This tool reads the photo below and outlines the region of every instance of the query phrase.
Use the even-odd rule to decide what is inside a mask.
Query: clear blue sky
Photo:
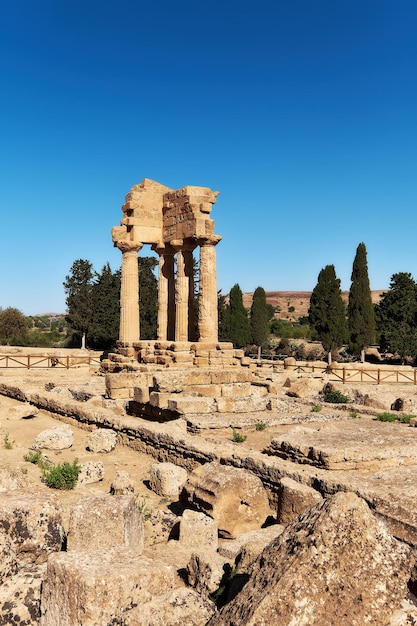
[[[207,1],[136,0],[3,0],[0,18],[0,137],[1,141],[0,198],[1,220],[0,273],[0,307],[16,307],[26,314],[66,311],[63,283],[75,259],[88,259],[99,272],[107,261],[114,270],[121,264],[121,253],[112,246],[111,228],[119,223],[125,194],[146,176],[173,188],[189,185],[207,186],[221,192],[211,214],[223,239],[218,246],[218,288],[227,293],[236,282],[246,292],[260,285],[267,290],[313,290],[322,267],[334,264],[343,289],[349,289],[352,264],[359,242],[366,243],[371,289],[388,289],[392,274],[405,271],[417,278],[417,6],[416,0],[215,0]]]

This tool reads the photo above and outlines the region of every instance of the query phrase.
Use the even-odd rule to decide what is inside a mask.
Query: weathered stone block
[[[198,467],[190,476],[185,488],[187,498],[192,505],[211,516],[216,521],[221,537],[232,538],[239,534],[260,528],[271,513],[267,494],[260,479],[247,470],[227,466],[214,462]]]
[[[228,626],[233,623],[251,626],[262,624],[313,624],[317,626],[327,626],[331,624],[371,624],[375,626],[387,626],[393,613],[407,593],[407,583],[413,563],[410,559],[410,548],[389,536],[384,524],[375,518],[364,501],[352,493],[340,492],[334,496],[324,500],[291,522],[280,536],[266,547],[252,567],[250,578],[239,594],[208,622],[209,626]]]
[[[188,548],[192,547],[199,548],[203,546],[217,550],[218,544],[218,528],[214,519],[206,514],[202,512],[186,509],[183,513],[180,524],[180,531],[179,540],[180,544]]]
[[[160,496],[168,497],[178,499],[181,492],[188,478],[187,470],[167,461],[166,463],[159,463],[151,465],[150,474],[150,485],[152,490]]]
[[[111,429],[99,428],[90,433],[88,440],[87,447],[91,452],[100,453],[108,453],[114,450],[116,446],[117,442],[117,433]]]
[[[236,382],[238,383],[223,384],[221,387],[221,395],[225,397],[250,396],[251,391],[251,384],[248,382]]]
[[[37,435],[32,444],[32,449],[37,450],[41,449],[54,450],[61,450],[69,448],[73,445],[74,438],[72,429],[67,425],[59,426],[47,429]]]
[[[46,563],[39,565],[26,565],[15,574],[4,581],[0,588],[0,623],[9,626],[15,625],[26,626],[39,626],[41,615],[41,590],[46,571]]]
[[[308,486],[293,480],[287,477],[281,479],[278,503],[277,519],[280,524],[286,524],[296,517],[322,500],[321,494],[316,490]]]
[[[210,413],[215,411],[214,399],[202,397],[179,397],[177,398],[171,398],[168,402],[168,409],[176,412],[180,414],[193,413]]]
[[[95,496],[84,499],[71,509],[67,540],[67,549],[76,551],[105,549],[123,546],[125,549],[141,553],[144,545],[144,531],[142,519],[133,496]]]
[[[40,564],[46,561],[50,553],[61,550],[62,536],[62,517],[57,498],[53,495],[48,496],[43,492],[34,491],[30,492],[22,490],[2,493],[0,500],[0,528],[10,541],[19,564]]]
[[[140,606],[169,591],[174,585],[174,569],[164,563],[138,555],[124,549],[117,550],[102,550],[90,552],[60,552],[48,560],[47,577],[42,590],[42,611],[41,626],[72,626],[77,623],[86,626],[94,626],[108,624],[121,620],[128,610],[135,606]]]

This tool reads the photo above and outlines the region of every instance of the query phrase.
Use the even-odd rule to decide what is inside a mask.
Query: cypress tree
[[[310,301],[309,316],[309,322],[317,337],[322,344],[324,349],[329,352],[333,351],[341,347],[347,338],[346,307],[341,296],[340,281],[336,276],[334,265],[328,265],[320,271],[317,284],[312,293]]]
[[[408,357],[415,357],[417,353],[417,286],[410,273],[401,273],[393,274],[390,284],[390,290],[382,294],[379,304],[375,308],[376,325],[379,336],[380,347],[400,356],[403,361]]]
[[[140,335],[141,339],[156,339],[157,331],[158,299],[158,282],[154,273],[155,268],[159,261],[154,257],[142,257],[138,256],[139,270],[139,293],[140,327]]]
[[[250,314],[250,322],[252,337],[252,341],[256,346],[260,347],[266,343],[269,333],[269,310],[267,306],[265,290],[261,287],[257,287],[253,295],[253,297]]]
[[[235,284],[232,288],[229,295],[230,319],[230,340],[236,348],[241,348],[249,344],[251,340],[250,326],[247,312],[243,304],[243,295],[239,285]]]
[[[352,351],[357,354],[375,342],[375,318],[368,274],[366,246],[361,242],[358,246],[353,264],[348,304],[348,326]]]

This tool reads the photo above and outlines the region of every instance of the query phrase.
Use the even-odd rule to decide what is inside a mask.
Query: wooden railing
[[[45,356],[33,354],[23,355],[19,355],[0,354],[0,369],[6,368],[25,369],[31,369],[40,368],[44,369],[53,368],[64,368],[69,369],[81,364],[96,365],[100,365],[100,357],[96,355],[94,356],[87,355],[83,356],[68,355],[62,356],[45,355]]]
[[[417,369],[413,368],[407,370],[399,368],[388,369],[384,368],[368,368],[363,367],[359,368],[343,367],[327,367],[303,364],[301,365],[287,365],[283,364],[284,368],[301,373],[310,373],[317,372],[329,375],[330,379],[342,382],[343,384],[350,383],[374,383],[378,385],[382,383],[409,384],[417,385]]]

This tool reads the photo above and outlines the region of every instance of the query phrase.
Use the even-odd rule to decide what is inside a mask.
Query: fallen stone
[[[134,493],[134,486],[131,478],[128,472],[121,470],[117,471],[114,479],[110,487],[110,494],[115,495],[129,495]]]
[[[46,569],[46,563],[42,565],[37,565],[26,566],[13,576],[7,578],[0,587],[0,623],[9,626],[39,626],[41,615],[41,591]]]
[[[287,477],[281,479],[280,484],[278,504],[277,521],[281,524],[285,525],[293,519],[322,500],[321,494],[316,490],[310,487]]]
[[[62,518],[56,495],[47,496],[44,492],[36,491],[29,492],[17,490],[3,493],[0,499],[0,532],[8,538],[14,551],[19,567],[28,564],[41,564],[46,561],[50,553],[60,551],[62,542]]]
[[[187,583],[205,598],[208,598],[218,590],[224,580],[229,577],[232,569],[226,559],[217,552],[208,550],[204,550],[204,546],[197,552],[193,553],[186,569],[187,575]]]
[[[56,450],[61,450],[70,448],[73,444],[74,438],[72,429],[67,425],[59,426],[47,429],[38,434],[32,444],[32,449],[37,450],[43,449]]]
[[[95,626],[107,624],[126,624],[124,618],[125,612],[135,606],[142,608],[145,603],[166,592],[174,586],[175,578],[174,568],[158,561],[152,560],[124,548],[111,550],[61,552],[53,555],[48,560],[46,581],[43,586],[41,601],[42,611],[41,626],[71,626],[78,623],[84,626]],[[127,623],[137,624],[150,623],[139,621]]]
[[[217,550],[218,544],[218,529],[214,519],[202,512],[187,509],[183,512],[180,524],[179,541],[182,546],[195,548],[203,546],[212,548],[213,550]]]
[[[238,595],[208,622],[209,626],[232,626],[243,624],[247,626],[280,624],[280,626],[326,626],[333,624],[387,626],[394,612],[407,593],[407,584],[413,564],[410,548],[388,534],[383,523],[375,518],[364,501],[353,493],[341,492],[324,500],[291,522],[280,536],[263,551],[253,566],[249,580]]]
[[[100,462],[89,461],[80,465],[81,470],[78,477],[78,484],[90,484],[99,482],[103,480],[104,474],[104,463]]]
[[[150,467],[150,486],[153,491],[160,496],[167,497],[177,500],[188,478],[188,475],[186,470],[172,463],[167,462],[154,464]]]
[[[35,406],[28,403],[21,404],[23,405],[13,407],[13,408],[9,409],[9,412],[13,418],[24,419],[29,419],[35,417],[39,411],[38,407]]]
[[[267,494],[260,479],[247,470],[222,465],[216,461],[199,467],[191,474],[185,488],[185,496],[191,505],[213,517],[219,529],[220,536],[231,538],[243,533],[260,528],[271,513]]]
[[[89,551],[124,546],[126,550],[134,551],[138,553],[142,553],[144,542],[144,533],[143,524],[134,496],[93,496],[82,500],[71,509],[70,513],[67,540],[67,551]]]
[[[87,446],[88,450],[95,453],[108,453],[114,450],[116,446],[117,442],[117,433],[112,430],[100,428],[90,433]]]

